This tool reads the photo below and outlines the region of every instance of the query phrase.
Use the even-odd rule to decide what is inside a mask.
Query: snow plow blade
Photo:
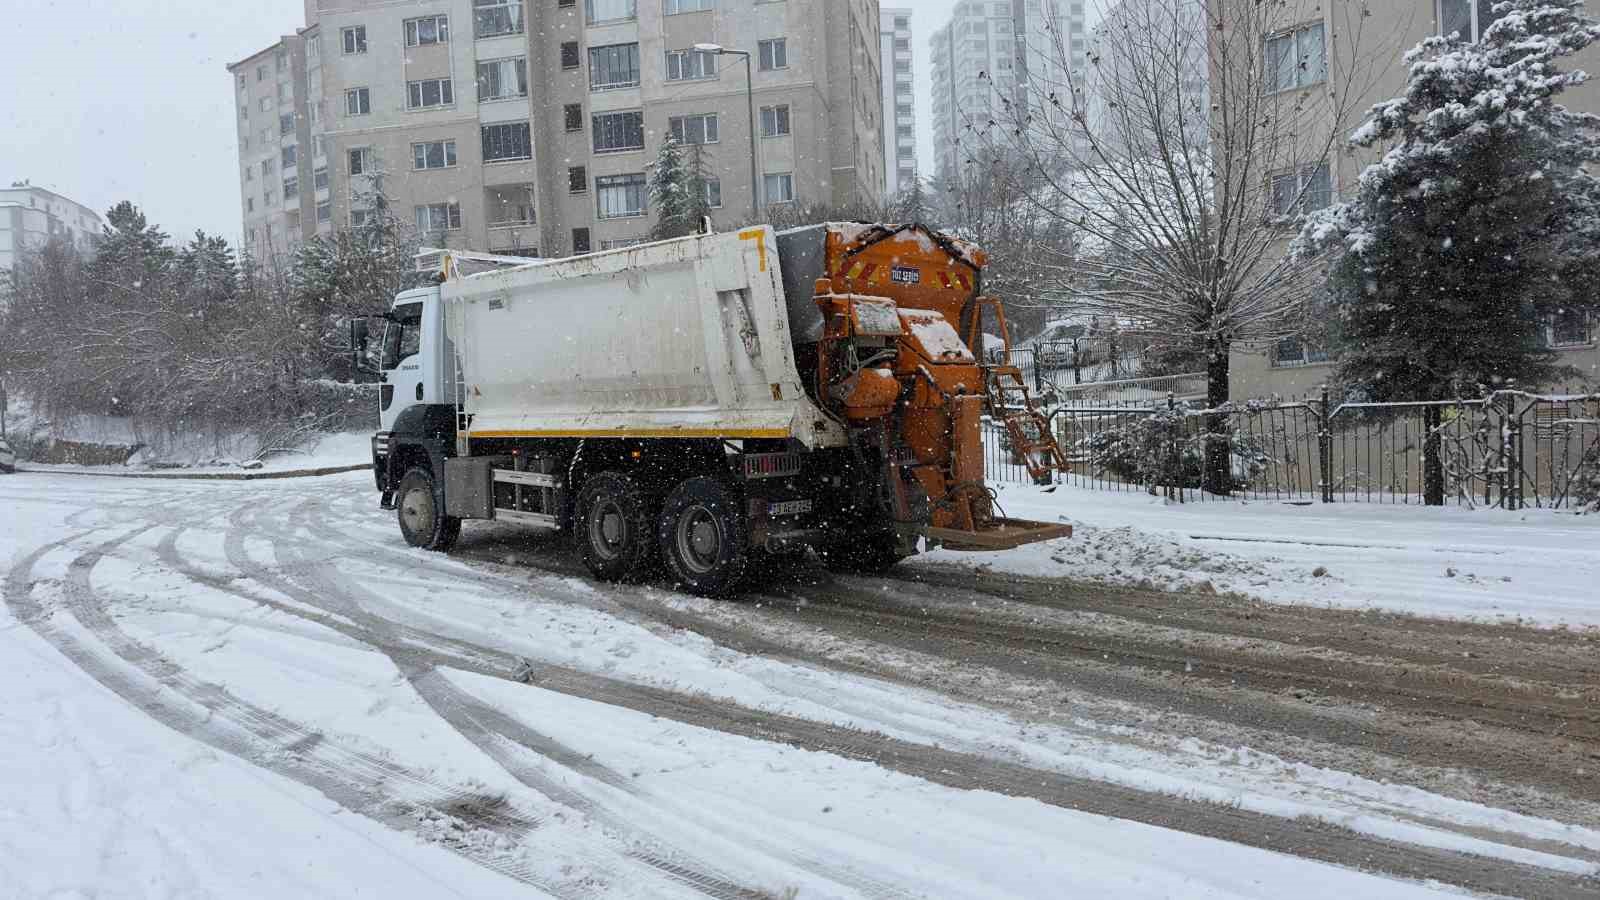
[[[956,551],[989,551],[1006,550],[1032,543],[1071,536],[1073,532],[1072,526],[1067,524],[1038,522],[1029,520],[1001,518],[980,530],[971,531],[949,528],[931,527],[927,529],[927,537],[940,541],[945,549]]]

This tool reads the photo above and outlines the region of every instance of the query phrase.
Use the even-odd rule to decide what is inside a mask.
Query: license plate
[[[920,270],[914,267],[898,266],[891,267],[891,280],[893,283],[910,284],[918,284],[920,281]]]
[[[813,501],[809,499],[803,499],[770,503],[768,510],[768,514],[773,517],[803,514],[812,511]]]

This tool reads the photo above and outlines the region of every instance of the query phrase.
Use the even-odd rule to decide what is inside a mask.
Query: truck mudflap
[[[926,528],[926,536],[941,543],[944,549],[956,551],[992,551],[1013,549],[1027,544],[1072,536],[1073,528],[1070,524],[1041,522],[1021,519],[995,518],[986,523],[984,527],[971,531],[953,528],[931,527]]]

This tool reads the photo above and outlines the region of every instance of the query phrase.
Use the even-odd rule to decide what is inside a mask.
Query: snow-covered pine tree
[[[1408,79],[1405,94],[1375,106],[1350,141],[1360,147],[1388,146],[1382,158],[1362,172],[1357,197],[1311,215],[1294,248],[1300,256],[1336,251],[1329,275],[1342,378],[1376,399],[1449,399],[1508,384],[1535,385],[1557,375],[1554,356],[1543,346],[1541,316],[1557,309],[1594,305],[1600,283],[1600,182],[1583,167],[1600,160],[1600,117],[1568,111],[1554,99],[1587,78],[1582,71],[1561,71],[1556,63],[1600,38],[1600,26],[1582,13],[1583,0],[1514,0],[1492,4],[1495,20],[1475,45],[1451,36],[1428,38],[1407,53]],[[1436,409],[1423,453],[1425,502],[1442,504],[1444,488]]]
[[[707,196],[703,162],[699,145],[694,145],[687,159],[677,141],[669,138],[663,141],[651,170],[649,188],[657,220],[650,233],[652,239],[664,239],[695,233],[702,217],[710,214]]]

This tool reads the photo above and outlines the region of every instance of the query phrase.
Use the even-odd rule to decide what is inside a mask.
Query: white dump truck
[[[374,471],[383,508],[396,510],[403,537],[414,546],[443,550],[456,540],[464,519],[494,520],[569,531],[588,569],[604,580],[638,579],[661,570],[690,590],[710,595],[737,591],[762,558],[817,551],[829,566],[884,569],[931,543],[983,550],[1068,534],[1070,528],[998,518],[984,485],[980,417],[1007,428],[1012,450],[1043,472],[1060,465],[1060,454],[1012,368],[979,364],[958,332],[963,312],[976,330],[986,298],[979,296],[982,252],[919,226],[829,225],[778,234],[767,226],[680,238],[557,260],[537,260],[466,275],[467,261],[446,251],[437,254],[436,284],[396,296],[382,333],[381,430],[373,438]],[[358,321],[351,341],[364,346],[367,329]]]

